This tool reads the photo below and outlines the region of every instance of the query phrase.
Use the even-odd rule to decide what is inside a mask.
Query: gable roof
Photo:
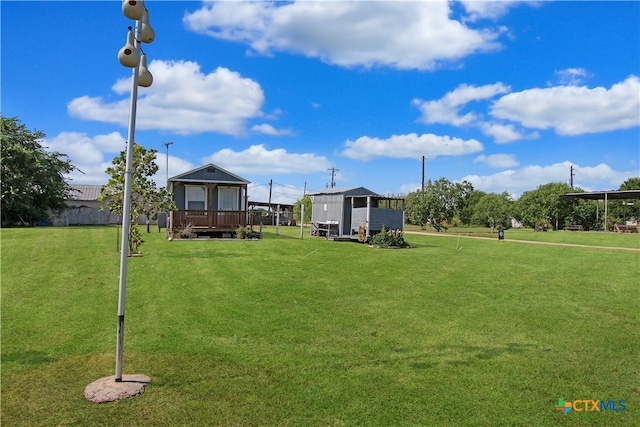
[[[316,195],[342,195],[346,197],[355,196],[363,196],[382,197],[382,196],[364,187],[350,187],[348,188],[328,188],[309,192],[306,194],[311,196]]]
[[[211,163],[169,178],[169,182],[196,182],[234,184],[249,184],[249,181],[234,174],[216,165]]]

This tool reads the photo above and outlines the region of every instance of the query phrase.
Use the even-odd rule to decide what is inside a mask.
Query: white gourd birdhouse
[[[149,17],[148,12],[146,9],[142,17],[141,28],[141,41],[145,43],[150,43],[154,41],[155,37],[155,32],[149,24]]]
[[[140,58],[140,54],[137,48],[135,47],[134,42],[133,32],[129,29],[127,36],[127,40],[125,45],[119,50],[118,55],[118,59],[121,64],[126,67],[134,68],[138,65]]]
[[[122,11],[125,16],[130,19],[134,20],[138,20],[142,18],[145,8],[142,0],[122,0]]]
[[[150,87],[153,82],[153,76],[149,71],[147,67],[146,55],[142,54],[141,58],[138,79],[138,85],[142,87]]]

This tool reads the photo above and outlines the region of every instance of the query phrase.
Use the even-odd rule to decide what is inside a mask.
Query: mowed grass
[[[456,239],[425,235],[406,235],[412,249],[384,250],[299,235],[299,228],[266,228],[261,241],[165,241],[163,233],[144,233],[143,257],[129,259],[123,373],[143,373],[153,378],[142,397],[98,405],[84,401],[83,387],[100,377],[114,375],[119,261],[117,229],[109,227],[1,229],[2,317],[2,421],[4,425],[181,426],[191,425],[232,426],[480,426],[582,425],[625,426],[636,424],[640,407],[640,378],[638,374],[640,253],[636,251],[524,244],[508,240]],[[566,400],[625,400],[625,412],[570,412],[566,417],[553,408],[560,396]],[[608,240],[621,237],[602,233]]]
[[[505,239],[510,240],[551,243],[558,243],[570,245],[582,245],[608,247],[618,247],[636,249],[640,249],[640,233],[610,233],[591,231],[586,232],[568,231],[563,230],[543,232],[530,229],[511,229],[505,230]],[[429,226],[423,229],[417,226],[409,225],[405,227],[407,232],[416,232],[456,237],[480,237],[497,239],[497,228],[492,233],[490,228],[476,227],[455,227],[439,233]]]

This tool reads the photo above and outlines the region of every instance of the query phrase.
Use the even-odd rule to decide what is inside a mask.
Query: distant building
[[[524,227],[523,223],[514,218],[511,219],[511,224],[512,228],[522,228]]]
[[[101,225],[116,224],[121,220],[119,215],[108,210],[105,203],[98,201],[102,185],[71,185],[66,202],[66,209],[58,215],[52,215],[50,219],[52,224],[56,226],[83,225]],[[104,210],[99,209],[104,205]]]
[[[170,187],[177,210],[171,213],[170,223],[174,229],[191,227],[196,234],[203,234],[227,236],[239,227],[247,225],[248,207],[247,187],[250,182],[213,164],[208,164],[169,179]]]

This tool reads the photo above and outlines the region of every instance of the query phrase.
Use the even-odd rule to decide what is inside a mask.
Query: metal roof
[[[346,196],[365,196],[382,197],[382,196],[370,190],[363,187],[350,187],[348,188],[329,188],[308,192],[307,191],[307,195],[313,196],[314,195],[337,195],[342,194]]]
[[[70,185],[70,189],[67,194],[68,194],[67,199],[70,200],[93,201],[97,200],[99,196],[101,191],[102,185]]]
[[[618,199],[616,200],[627,199],[640,199],[640,190],[612,190],[610,191],[597,191],[591,192],[569,193],[563,195],[563,197],[572,198],[576,198],[594,200],[611,200]]]

